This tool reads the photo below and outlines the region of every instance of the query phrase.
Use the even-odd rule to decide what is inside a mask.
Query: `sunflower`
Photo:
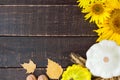
[[[77,3],[78,1],[78,5],[81,9],[83,7],[84,8],[88,5],[95,2],[97,0],[78,0]],[[100,0],[101,2],[105,2],[107,0]]]
[[[78,0],[77,3],[78,1],[78,5],[81,9],[83,7],[84,8],[89,4],[91,0]]]
[[[116,41],[120,46],[120,9],[114,9],[111,13],[111,15],[109,19],[102,24],[97,26],[100,26],[98,30],[95,30],[96,33],[97,31],[99,38],[96,40],[99,41],[104,40],[104,39]]]
[[[107,0],[108,8],[109,6],[112,10],[117,9],[119,9],[120,7],[120,0],[114,0],[110,1],[112,0]]]
[[[107,3],[105,1],[97,0],[87,6],[83,9],[82,8],[82,13],[87,13],[85,16],[85,18],[86,20],[90,18],[90,22],[95,22],[96,24],[101,23],[105,22],[103,21],[110,17],[110,12],[111,10],[108,6],[107,8]]]
[[[66,71],[63,72],[62,79],[60,80],[91,80],[91,74],[88,70],[87,68],[83,68],[83,67],[79,65],[73,64],[73,65],[68,67]]]

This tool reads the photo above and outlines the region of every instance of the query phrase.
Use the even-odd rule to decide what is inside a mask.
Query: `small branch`
[[[72,62],[78,64],[79,64],[84,67],[85,67],[85,64],[86,60],[80,56],[78,56],[74,53],[72,53],[70,54],[71,60]]]

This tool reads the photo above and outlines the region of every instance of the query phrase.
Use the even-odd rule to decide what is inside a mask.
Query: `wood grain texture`
[[[95,41],[96,37],[0,37],[0,67],[6,68],[9,67],[21,67],[20,64],[24,62],[28,62],[30,58],[31,59],[37,64],[37,67],[46,67],[47,63],[47,58],[49,58],[57,62],[63,66],[61,67],[65,67],[71,64],[71,62],[69,56],[71,52],[75,52],[79,54],[84,57],[87,55],[85,54],[87,50]]]
[[[23,69],[21,68],[11,68],[1,69],[0,67],[0,80],[26,80],[26,78],[28,74],[24,74],[27,72]],[[40,74],[45,74],[46,72],[45,68],[37,68],[34,73],[34,74],[37,78]]]
[[[81,13],[79,8],[77,6],[69,5],[67,5],[62,6],[0,6],[0,36],[96,36],[96,32],[95,34],[92,30],[97,28],[96,27],[94,24],[90,24],[89,22],[84,20],[84,14]]]
[[[97,28],[95,24],[91,24],[87,21],[84,20],[84,14],[80,13],[81,9],[77,7],[76,2],[76,0],[0,0],[0,80],[25,80],[27,74],[25,74],[26,71],[22,68],[20,64],[27,62],[31,59],[37,64],[37,68],[34,74],[38,76],[41,74],[45,74],[45,69],[47,65],[47,58],[49,58],[53,60],[61,65],[65,68],[69,65],[73,64],[70,60],[69,55],[72,51],[80,55],[85,58],[86,56],[86,52],[91,45],[94,44],[97,37],[95,32],[91,31]]]
[[[72,4],[76,4],[76,0],[0,0],[0,4],[3,5],[32,5],[30,4],[35,5],[59,5],[70,4],[68,5]]]

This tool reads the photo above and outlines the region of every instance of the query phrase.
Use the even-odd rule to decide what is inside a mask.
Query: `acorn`
[[[37,80],[35,76],[32,74],[31,74],[27,76],[26,79],[27,80]]]
[[[47,76],[45,75],[40,75],[38,78],[38,80],[48,80]]]

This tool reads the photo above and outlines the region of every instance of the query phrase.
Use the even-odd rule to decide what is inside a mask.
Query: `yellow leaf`
[[[46,72],[49,77],[49,78],[54,79],[59,79],[63,71],[62,67],[57,63],[49,59],[48,59],[47,72]]]
[[[36,68],[36,64],[33,64],[35,63],[31,60],[29,60],[29,63],[26,63],[20,65],[26,70],[28,71],[25,73],[33,73],[34,72]]]

